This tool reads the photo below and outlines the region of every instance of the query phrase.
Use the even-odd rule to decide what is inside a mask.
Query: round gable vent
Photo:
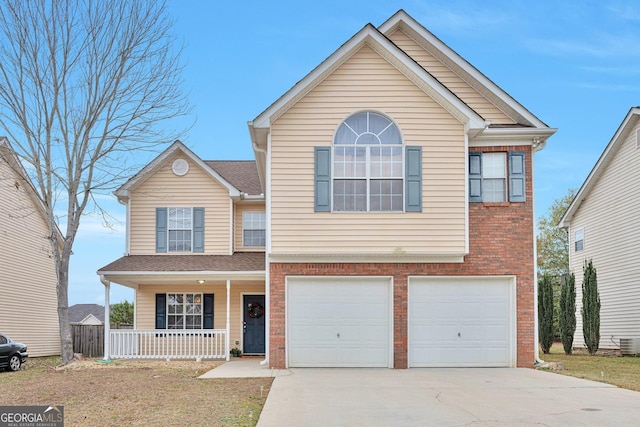
[[[177,159],[173,162],[172,167],[172,171],[173,171],[175,175],[181,176],[185,175],[188,171],[189,169],[189,165],[187,161],[183,159]]]

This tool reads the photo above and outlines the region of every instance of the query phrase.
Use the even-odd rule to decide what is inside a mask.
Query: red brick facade
[[[285,312],[285,280],[288,275],[329,276],[392,276],[394,287],[394,339],[393,348],[395,368],[408,368],[407,350],[408,346],[407,333],[408,276],[455,276],[516,275],[517,351],[517,367],[532,367],[534,360],[535,337],[534,330],[534,250],[531,146],[504,147],[494,147],[470,148],[470,151],[495,152],[520,151],[526,152],[526,203],[469,203],[469,254],[465,256],[463,263],[270,263],[270,365],[275,368],[285,368]]]

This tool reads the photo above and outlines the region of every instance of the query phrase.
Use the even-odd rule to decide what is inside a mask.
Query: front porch
[[[264,253],[237,253],[231,256],[203,256],[187,255],[165,256],[126,256],[99,271],[101,281],[105,287],[105,318],[110,319],[110,285],[115,283],[135,289],[134,312],[134,328],[123,330],[110,329],[109,322],[105,323],[104,359],[213,359],[230,360],[230,351],[237,348],[243,353],[263,357],[268,353],[266,335],[268,324],[267,308],[268,302],[265,290]]]

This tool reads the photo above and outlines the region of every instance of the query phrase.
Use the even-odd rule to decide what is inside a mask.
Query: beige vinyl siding
[[[571,223],[570,236],[570,256],[571,268],[576,277],[577,309],[577,327],[574,340],[574,347],[583,347],[584,343],[581,312],[582,302],[583,265],[585,260],[592,259],[597,272],[598,286],[601,302],[601,348],[616,348],[620,338],[640,338],[640,264],[638,260],[638,248],[640,232],[640,200],[637,188],[640,177],[640,151],[636,146],[636,132],[640,127],[639,125],[629,135],[613,158],[578,209]],[[584,250],[576,253],[574,242],[575,230],[584,229]],[[611,342],[612,335],[616,345]]]
[[[511,124],[515,122],[486,98],[478,92],[459,76],[434,56],[418,44],[405,33],[401,30],[397,30],[389,36],[389,37],[396,45],[410,56],[444,85],[484,118],[493,122],[503,124],[507,123]]]
[[[271,154],[272,250],[274,254],[307,253],[463,253],[465,246],[465,160],[464,127],[445,110],[366,45],[276,121],[272,125]],[[335,131],[342,121],[354,113],[364,110],[373,110],[385,114],[395,121],[403,134],[405,145],[422,147],[423,187],[423,213],[348,212],[336,213],[314,213],[314,146],[331,146]]]
[[[205,247],[205,254],[217,254],[226,255],[231,253],[231,200],[227,190],[196,164],[186,157],[178,155],[170,158],[151,176],[138,187],[133,190],[130,199],[130,255],[156,254],[155,230],[156,208],[161,207],[205,207],[205,227],[204,231]],[[189,172],[183,176],[176,176],[171,169],[172,162],[178,157],[182,157],[189,162]],[[166,252],[174,255],[179,253]]]
[[[263,247],[245,247],[243,243],[243,212],[265,212],[265,207],[264,203],[258,203],[254,204],[234,204],[234,245],[235,251],[251,252],[255,251],[258,252],[262,252],[266,249]]]
[[[136,292],[136,329],[143,330],[155,330],[155,294],[160,293],[191,293],[214,294],[214,329],[226,329],[226,282],[218,282],[214,284],[194,285],[183,284],[169,285],[141,285]],[[243,312],[242,294],[265,294],[264,282],[238,282],[234,281],[231,285],[230,306],[230,344],[232,348],[236,346],[235,342],[238,341],[240,347],[242,343],[243,320],[244,310]]]
[[[30,356],[44,356],[60,354],[60,338],[58,325],[55,264],[52,258],[46,223],[41,212],[28,192],[28,186],[20,177],[4,160],[4,152],[0,149],[0,239],[3,244],[2,262],[0,262],[0,331],[15,340],[27,345]]]

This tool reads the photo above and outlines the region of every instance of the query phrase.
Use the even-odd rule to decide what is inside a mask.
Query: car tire
[[[9,360],[8,370],[12,371],[16,371],[20,370],[21,366],[21,360],[19,355],[12,355]]]

